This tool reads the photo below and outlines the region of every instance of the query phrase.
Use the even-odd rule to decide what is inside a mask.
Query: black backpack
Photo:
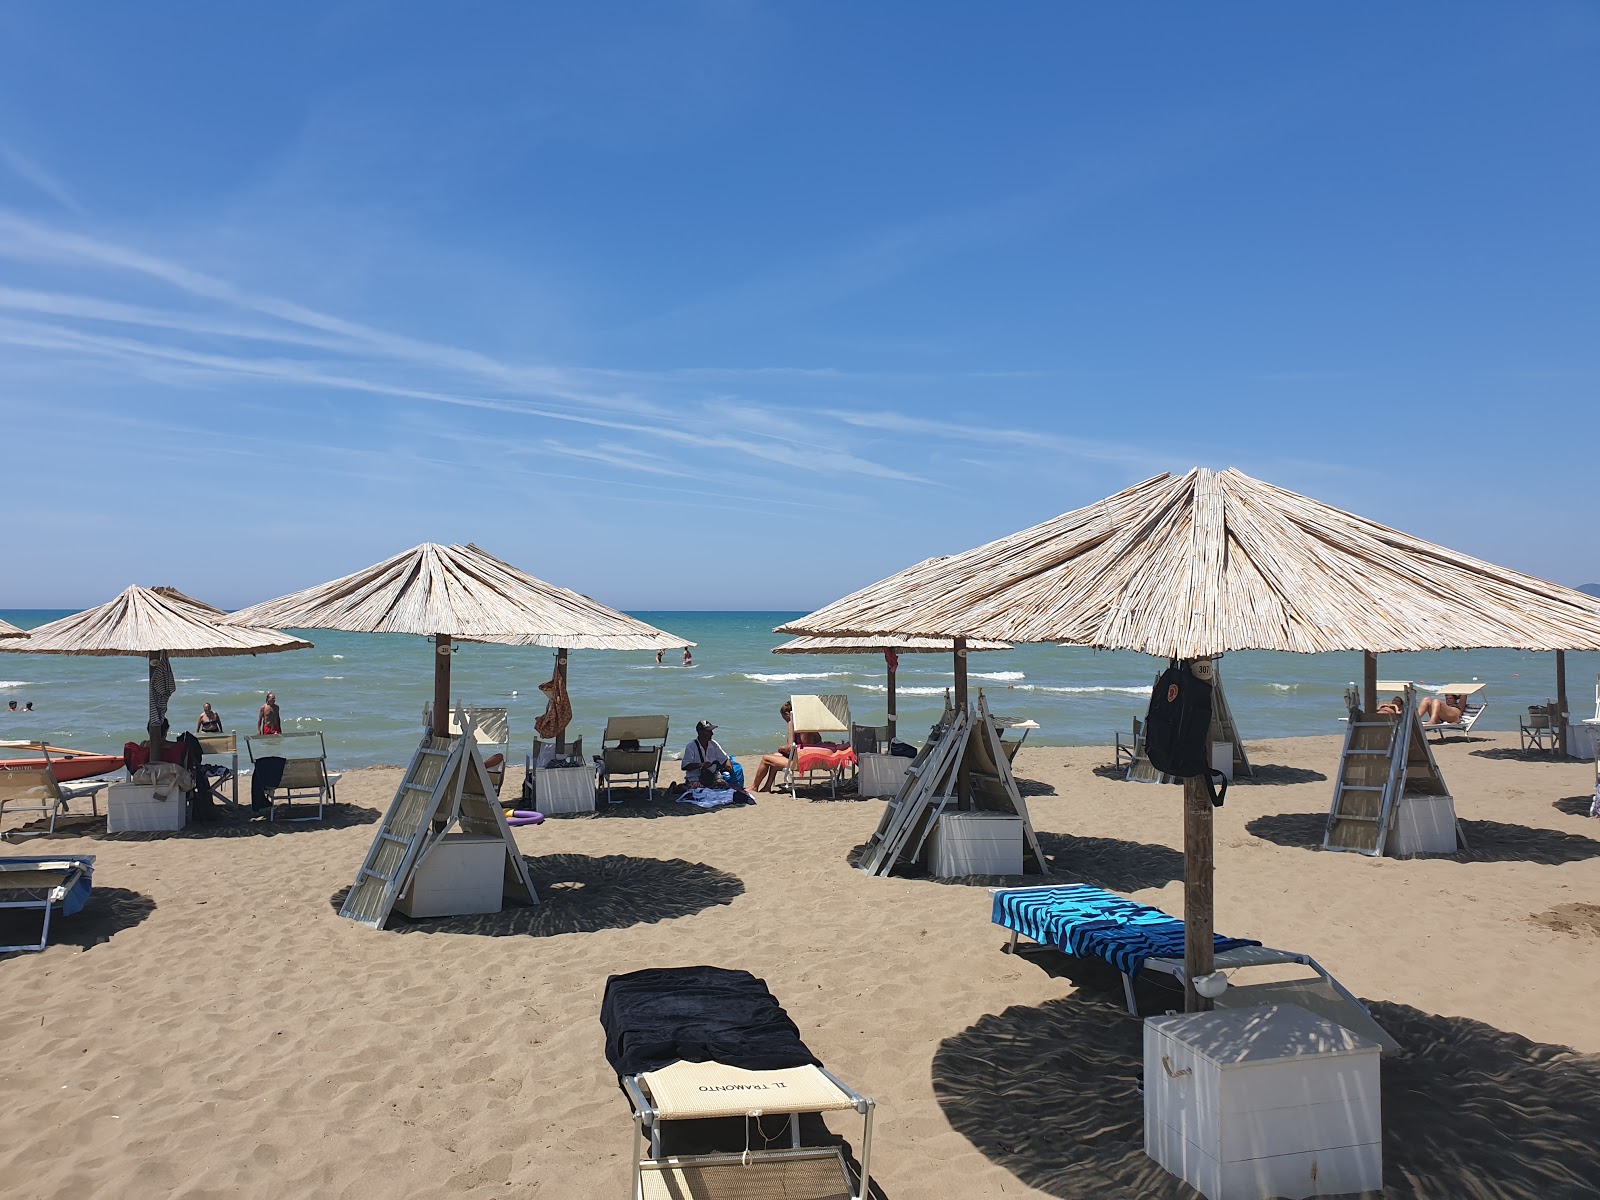
[[[1179,778],[1204,777],[1214,806],[1222,806],[1228,780],[1223,773],[1212,769],[1210,758],[1211,745],[1212,685],[1198,678],[1187,663],[1170,666],[1159,678],[1152,692],[1144,728],[1145,752],[1151,764],[1163,773]]]

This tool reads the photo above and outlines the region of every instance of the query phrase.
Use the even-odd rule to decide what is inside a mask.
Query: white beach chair
[[[316,804],[315,816],[285,817],[285,821],[321,820],[325,803],[336,803],[336,785],[342,774],[327,771],[325,742],[320,730],[272,735],[251,735],[246,738],[247,750],[253,766],[265,758],[274,757],[286,760],[283,773],[277,785],[267,790],[268,819],[276,822],[279,803],[287,807]]]
[[[0,759],[0,824],[8,809],[14,813],[32,812],[47,815],[49,822],[48,832],[54,834],[58,816],[68,811],[71,800],[90,798],[93,817],[98,817],[97,795],[110,784],[105,780],[60,784],[51,767],[50,749],[44,742],[0,742],[5,749],[26,750],[45,765],[8,766]],[[31,836],[14,829],[7,837]]]
[[[609,717],[602,738],[602,749],[599,762],[599,784],[605,788],[607,803],[617,803],[612,794],[613,786],[623,784],[646,787],[648,799],[652,801],[669,732],[669,718],[665,715]]]
[[[1460,722],[1425,724],[1421,726],[1425,733],[1432,735],[1435,741],[1442,741],[1446,733],[1469,734],[1486,709],[1486,699],[1481,696],[1486,686],[1480,682],[1448,684],[1435,690],[1438,695],[1461,695],[1464,701],[1463,714]]]
[[[63,916],[71,916],[86,904],[91,893],[94,856],[81,855],[52,858],[0,858],[0,909],[38,909],[44,917],[39,942],[0,946],[0,953],[40,951],[46,948],[53,914],[58,908]]]
[[[790,697],[792,729],[797,740],[803,734],[815,734],[824,742],[850,741],[851,727],[848,696],[795,695]],[[839,762],[839,753],[816,753],[816,747],[799,745],[798,741],[791,751],[786,773],[788,788],[795,797],[799,786],[818,786],[825,781],[836,798],[838,785],[846,774],[846,767]]]
[[[238,738],[235,730],[224,734],[196,734],[202,753],[202,758],[227,757],[230,761],[225,775],[210,778],[210,784],[214,794],[218,794],[222,784],[230,784],[231,796],[229,802],[233,807],[238,808],[238,783],[239,775]]]

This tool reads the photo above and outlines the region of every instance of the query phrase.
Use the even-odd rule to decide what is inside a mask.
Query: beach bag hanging
[[[1144,729],[1146,755],[1153,766],[1164,774],[1183,779],[1198,777],[1204,778],[1213,805],[1221,807],[1228,782],[1224,773],[1212,769],[1210,758],[1210,734],[1212,711],[1212,685],[1196,676],[1188,663],[1184,662],[1169,667],[1158,679],[1152,692]]]

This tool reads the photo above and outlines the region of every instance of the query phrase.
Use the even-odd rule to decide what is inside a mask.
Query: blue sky
[[[1593,4],[689,4],[675,5],[169,4],[10,4],[0,8],[0,393],[9,513],[4,607],[86,606],[133,582],[170,583],[224,606],[247,603],[344,573],[423,540],[475,541],[535,574],[627,608],[812,608],[914,561],[1007,534],[1164,470],[1229,465],[1491,560],[1570,584],[1600,579],[1594,489],[1600,349],[1600,8]]]

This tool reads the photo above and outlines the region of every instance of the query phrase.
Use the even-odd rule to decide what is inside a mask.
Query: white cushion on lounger
[[[854,1109],[853,1101],[815,1065],[768,1071],[754,1071],[712,1062],[680,1061],[660,1070],[644,1073],[639,1077],[663,1119],[686,1119],[743,1116],[758,1113],[822,1112]]]

